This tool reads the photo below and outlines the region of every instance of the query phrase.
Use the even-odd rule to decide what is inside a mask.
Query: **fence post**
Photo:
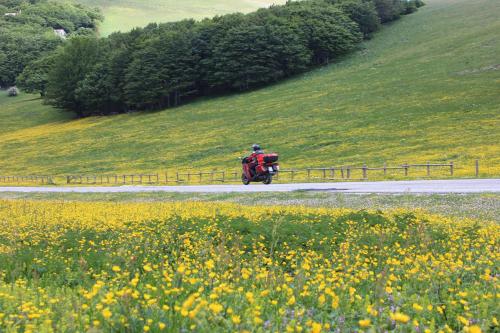
[[[407,162],[405,162],[404,167],[403,165],[405,172],[405,176],[408,176],[408,172],[409,166]]]
[[[70,184],[70,176],[65,177],[67,178],[66,183],[69,184]]]
[[[179,172],[176,172],[176,182],[179,183]]]
[[[307,178],[309,182],[310,180],[310,173],[311,171],[308,167],[307,170]]]
[[[475,176],[478,177],[479,177],[479,159],[476,159],[475,162]]]
[[[450,163],[450,176],[453,176],[454,174],[454,164],[452,160]]]
[[[225,171],[222,171],[222,182],[225,182]]]
[[[347,168],[347,179],[350,179],[351,173],[351,169],[349,165]]]
[[[387,174],[387,164],[385,161],[383,167],[384,176],[388,175]]]
[[[367,177],[367,168],[366,164],[363,164],[363,179],[365,179],[366,181]]]
[[[294,171],[292,168],[291,173],[291,180],[293,183],[294,177]]]
[[[427,166],[427,176],[430,176],[430,163],[428,160],[427,164],[426,168]]]
[[[340,170],[341,172],[341,178],[344,179],[344,166],[341,166]]]

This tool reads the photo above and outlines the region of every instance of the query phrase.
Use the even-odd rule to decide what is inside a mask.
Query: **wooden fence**
[[[137,184],[174,184],[231,183],[241,181],[241,170],[215,170],[213,171],[201,171],[169,172],[150,174],[95,175],[70,175],[66,176],[66,184],[108,184],[112,185]],[[405,164],[398,166],[369,167],[365,165],[361,166],[341,166],[318,168],[288,169],[283,169],[274,177],[275,181],[280,182],[311,181],[368,180],[370,172],[377,171],[382,171],[384,176],[396,170],[400,170],[401,176],[410,177],[410,169],[425,168],[427,177],[431,177],[431,170],[438,168],[446,170],[449,176],[453,176],[455,166],[453,162],[443,164],[428,163],[424,164]]]
[[[53,176],[41,176],[37,175],[19,176],[4,176],[0,175],[0,183],[15,183],[22,184],[20,183],[33,184],[40,184],[44,185],[45,184],[49,185],[50,184],[54,184]]]
[[[88,185],[98,184],[103,185],[133,185],[142,184],[146,185],[177,184],[194,184],[235,183],[241,182],[241,170],[215,170],[213,171],[169,171],[160,173],[136,174],[100,174],[53,176],[0,176],[0,183],[53,184],[64,184],[73,185],[77,184]],[[453,162],[445,163],[432,163],[428,162],[421,164],[405,164],[394,166],[390,166],[370,167],[366,165],[358,166],[340,166],[288,169],[283,169],[273,178],[277,182],[311,182],[346,181],[376,179],[387,179],[388,177],[405,178],[411,177],[418,172],[419,176],[430,177],[439,171],[439,176],[454,177],[456,166]],[[475,160],[475,177],[479,177],[479,161]]]
[[[439,168],[449,170],[449,175],[453,177],[455,167],[453,162],[444,164],[427,163],[425,164],[405,164],[398,166],[388,166],[385,164],[381,167],[368,167],[367,165],[359,166],[342,166],[330,167],[282,170],[280,173],[288,173],[290,177],[281,176],[283,180],[294,181],[298,179],[304,179],[308,181],[354,180],[368,180],[370,171],[382,171],[384,176],[387,176],[390,171],[401,170],[406,178],[410,175],[410,169],[425,168],[427,177],[431,177],[431,169]],[[305,173],[304,177],[300,177],[301,173]]]

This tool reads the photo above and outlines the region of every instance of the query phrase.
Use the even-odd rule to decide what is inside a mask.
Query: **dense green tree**
[[[48,74],[54,64],[55,58],[53,54],[49,54],[33,61],[26,66],[21,74],[17,78],[16,83],[19,88],[26,92],[31,93],[39,93],[42,97],[45,96],[47,84],[48,84]]]
[[[295,30],[285,25],[269,24],[262,26],[246,24],[231,29],[227,35],[215,48],[213,54],[213,60],[215,64],[211,73],[211,84],[243,90],[266,83],[274,82],[281,78],[303,70],[310,63],[310,52],[307,48],[305,42]]]
[[[220,82],[216,82],[212,76],[217,63],[213,53],[218,45],[223,42],[230,30],[243,24],[247,19],[245,15],[238,13],[221,16],[217,16],[212,19],[206,19],[199,23],[195,28],[195,33],[193,41],[193,52],[199,59],[199,75],[197,85],[199,91],[205,94],[211,93],[219,87],[225,85]]]
[[[389,22],[398,19],[404,10],[403,2],[400,0],[373,0],[380,19],[382,23]]]
[[[7,86],[15,84],[16,78],[23,70],[26,65],[42,56],[49,50],[53,50],[62,43],[61,39],[57,37],[50,31],[39,31],[35,28],[24,26],[17,26],[14,28],[10,28],[0,25],[0,86]]]
[[[198,59],[193,50],[192,44],[194,33],[191,29],[168,30],[145,42],[144,46],[135,52],[126,74],[125,94],[127,103],[131,108],[148,109],[178,105],[182,97],[194,93],[196,84]]]
[[[9,9],[5,6],[1,4],[0,5],[0,16],[3,15],[9,11]]]
[[[270,8],[279,16],[287,18],[298,25],[302,35],[307,40],[309,49],[313,52],[313,61],[317,64],[328,63],[334,58],[344,54],[351,50],[361,41],[362,37],[358,25],[349,18],[346,14],[336,7],[324,2],[319,2],[311,1],[309,2],[290,2],[285,6]]]
[[[113,77],[109,63],[105,61],[97,63],[89,73],[77,84],[77,88],[74,95],[81,105],[82,115],[102,114],[102,115],[115,113],[123,110],[122,95],[116,93],[116,87],[114,83]]]
[[[417,0],[403,7],[401,0],[313,0],[309,1],[288,2],[284,5],[262,9],[250,14],[230,14],[196,22],[192,20],[161,24],[153,24],[124,33],[116,33],[106,38],[98,40],[86,36],[94,29],[84,17],[54,13],[49,21],[71,30],[73,36],[82,35],[87,37],[71,37],[56,53],[48,78],[46,99],[55,106],[75,111],[78,116],[124,112],[131,110],[149,110],[175,106],[195,96],[216,94],[249,89],[271,83],[300,72],[312,66],[330,62],[354,49],[362,39],[378,29],[381,21],[393,20],[417,6]],[[34,61],[19,80],[23,86],[42,86],[44,77],[36,69]],[[0,47],[0,74],[6,55]],[[48,22],[46,15],[37,14],[37,20]],[[65,24],[69,16],[73,26]]]
[[[0,15],[0,86],[8,86],[14,84],[18,75],[23,71],[26,65],[53,51],[59,45],[63,43],[63,39],[55,35],[53,29],[63,29],[70,34],[96,34],[96,24],[102,17],[98,10],[69,2],[60,2],[44,0],[0,0],[0,12],[14,12],[18,15],[10,16]]]
[[[64,46],[60,48],[54,56],[54,63],[48,74],[48,83],[46,93],[47,100],[53,105],[60,108],[73,111],[80,117],[88,115],[85,109],[85,105],[81,101],[81,96],[77,96],[76,93],[79,84],[94,67],[100,58],[100,51],[99,42],[96,38],[86,37],[75,37],[66,42]]]
[[[374,32],[380,28],[380,19],[376,10],[374,3],[370,1],[356,0],[349,0],[338,3],[338,7],[349,16],[349,18],[358,24],[360,30],[363,34],[366,39]]]
[[[18,15],[10,19],[11,21],[24,24],[37,24],[44,27],[50,27],[56,29],[63,29],[69,33],[73,32],[80,28],[95,28],[97,22],[103,18],[98,9],[86,7],[79,4],[68,2],[44,1],[40,1],[33,5],[22,5],[22,12]]]
[[[125,79],[128,67],[132,60],[133,52],[138,46],[138,39],[143,38],[143,29],[135,29],[129,33],[114,33],[108,38],[101,41],[100,46],[101,47],[100,58],[90,71],[86,74],[84,79],[78,83],[78,87],[75,93],[77,98],[81,103],[86,114],[99,114],[103,115],[123,112],[128,110],[124,87],[126,83]]]

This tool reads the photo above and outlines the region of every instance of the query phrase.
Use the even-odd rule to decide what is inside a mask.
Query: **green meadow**
[[[0,174],[38,174],[152,172],[175,168],[223,169],[239,167],[238,157],[246,153],[254,142],[261,143],[265,149],[278,152],[283,166],[294,167],[367,164],[372,165],[424,162],[438,162],[455,161],[458,175],[472,175],[474,159],[481,159],[482,172],[485,176],[500,175],[500,44],[498,34],[500,30],[500,2],[493,0],[430,0],[419,11],[385,27],[355,53],[326,67],[322,67],[281,83],[246,93],[199,100],[175,109],[73,120],[70,114],[47,107],[35,95],[22,95],[16,98],[0,97]]]
[[[236,12],[249,12],[262,7],[267,7],[270,5],[284,3],[284,0],[189,0],[176,1],[174,0],[76,0],[84,4],[101,8],[104,15],[105,19],[100,28],[100,33],[105,36],[116,31],[127,31],[135,27],[144,26],[152,22],[160,22],[175,21],[188,18],[201,19],[208,17]]]

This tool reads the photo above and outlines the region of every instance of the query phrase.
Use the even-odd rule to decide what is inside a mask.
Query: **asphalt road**
[[[162,192],[209,193],[244,192],[278,192],[307,191],[318,191],[352,193],[470,193],[500,192],[500,179],[457,179],[455,180],[426,180],[404,181],[364,182],[311,183],[279,184],[265,185],[261,184],[241,185],[195,185],[173,186],[124,186],[106,187],[102,186],[68,187],[49,186],[41,187],[0,187],[0,192],[48,193],[52,192],[61,193],[67,192],[86,193],[99,193]]]

